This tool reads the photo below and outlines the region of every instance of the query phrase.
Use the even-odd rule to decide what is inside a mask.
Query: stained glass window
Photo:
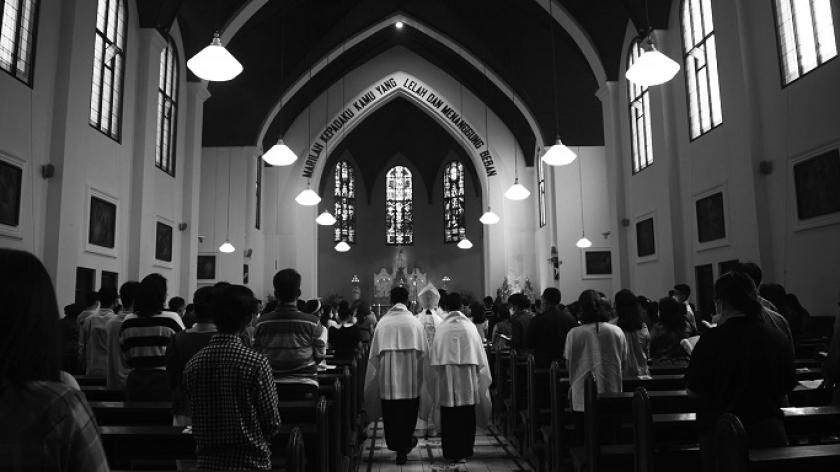
[[[833,24],[830,0],[775,0],[775,9],[778,37],[779,50],[783,76],[783,84],[788,84],[833,58],[837,56],[837,49]]]
[[[544,164],[542,159],[538,159],[538,171],[539,205],[540,227],[544,227],[546,224],[546,214],[545,191],[545,181]]]
[[[171,176],[175,177],[175,149],[177,122],[178,63],[175,46],[171,39],[167,41],[167,47],[161,52],[160,61],[159,84],[158,125],[156,139],[156,147],[155,162],[156,166]]]
[[[444,199],[444,243],[456,243],[465,238],[465,224],[464,173],[463,164],[457,161],[453,161],[445,167],[443,179]]]
[[[91,100],[90,125],[115,140],[120,141],[122,95],[123,91],[123,71],[125,62],[126,38],[126,9],[124,0],[99,0],[97,13]]]
[[[653,163],[652,148],[650,107],[648,87],[638,85],[628,80],[628,94],[631,129],[631,142],[633,173],[639,172]],[[634,42],[628,54],[627,62],[628,71],[643,52],[638,42]]]
[[[691,140],[699,137],[722,123],[722,114],[714,29],[711,0],[683,0],[681,13],[684,51],[685,74],[688,93]]]
[[[401,166],[396,166],[389,170],[386,176],[386,245],[408,245],[413,244],[413,209],[412,186],[412,174],[408,168]]]
[[[0,20],[0,68],[30,86],[35,42],[34,34],[38,4],[37,0],[3,0],[0,4],[0,12],[2,16]]]
[[[344,241],[351,244],[355,243],[355,177],[353,167],[346,161],[339,161],[335,169],[335,187],[334,191],[335,207],[334,242]]]

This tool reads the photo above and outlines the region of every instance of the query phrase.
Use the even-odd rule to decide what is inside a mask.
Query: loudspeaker
[[[622,218],[621,221],[622,226],[628,227],[630,224],[630,220],[627,218]]]
[[[186,222],[182,222],[178,224],[178,228],[180,231],[184,231],[187,229],[188,225]]]
[[[767,175],[771,174],[773,170],[773,163],[772,161],[762,160],[759,164],[759,169],[762,174]]]
[[[44,179],[48,179],[52,178],[55,174],[55,166],[52,164],[41,165],[41,172],[42,176]]]
[[[253,252],[254,251],[250,248],[244,251],[244,255],[246,258],[250,258]]]

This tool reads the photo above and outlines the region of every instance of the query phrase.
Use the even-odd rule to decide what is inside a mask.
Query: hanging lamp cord
[[[557,70],[555,44],[554,31],[553,4],[553,0],[549,0],[550,20],[550,25],[551,45],[553,69],[554,87],[554,97],[555,119],[555,126],[556,136],[558,140],[560,139],[559,130],[559,108],[558,103],[557,80]]]
[[[229,242],[230,218],[230,212],[231,190],[231,184],[232,162],[232,151],[229,147],[229,164],[228,187],[228,193],[227,198],[228,202],[227,221],[227,236],[226,241]]]
[[[585,236],[584,215],[583,187],[582,170],[582,158],[580,157],[578,158],[579,168],[579,180],[580,188],[581,210],[582,236],[586,237]],[[579,148],[578,151],[579,154]]]

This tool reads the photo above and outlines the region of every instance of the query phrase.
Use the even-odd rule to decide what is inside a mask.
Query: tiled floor
[[[396,453],[388,450],[384,441],[381,420],[369,427],[368,438],[364,444],[362,461],[358,472],[433,472],[433,465],[451,465],[442,456],[439,436],[425,441],[420,435],[418,445],[409,455],[407,464],[402,466],[396,465]],[[487,429],[479,428],[476,435],[475,454],[464,464],[458,464],[460,471],[477,472],[529,472],[533,470],[493,425]],[[451,471],[455,471],[454,466]]]

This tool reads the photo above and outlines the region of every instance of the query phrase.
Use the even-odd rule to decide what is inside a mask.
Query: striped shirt
[[[100,472],[109,470],[94,418],[83,394],[60,382],[32,381],[14,383],[0,376],[0,457],[0,470],[64,471],[69,470]]]
[[[256,326],[253,346],[255,350],[265,355],[268,359],[278,383],[297,383],[317,385],[317,364],[326,356],[325,330],[319,319],[312,315],[299,312],[294,304],[283,304],[276,311],[261,316]]]
[[[122,351],[129,366],[134,369],[158,369],[165,370],[165,352],[170,338],[184,329],[181,319],[176,313],[165,311],[149,317],[139,317],[135,314],[127,315],[120,329],[119,338]]]

